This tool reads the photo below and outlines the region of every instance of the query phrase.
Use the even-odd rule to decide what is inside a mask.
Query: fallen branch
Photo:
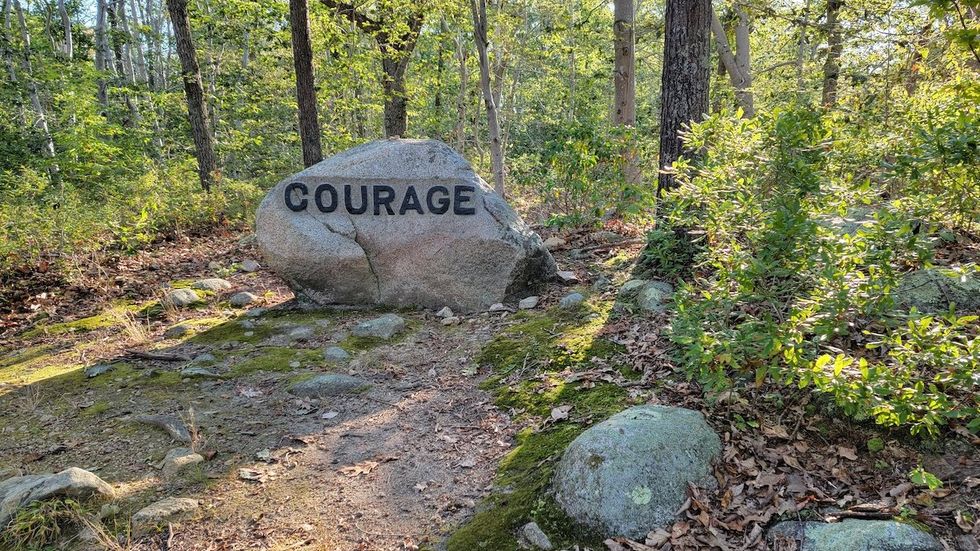
[[[183,362],[192,360],[191,358],[185,355],[181,354],[161,353],[157,352],[135,351],[131,350],[126,352],[126,357],[145,360],[166,361]]]

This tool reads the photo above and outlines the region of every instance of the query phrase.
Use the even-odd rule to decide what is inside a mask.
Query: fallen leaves
[[[399,458],[392,456],[383,456],[373,460],[366,460],[350,466],[339,468],[339,473],[351,478],[357,478],[371,473],[380,465],[384,463],[397,460]]]

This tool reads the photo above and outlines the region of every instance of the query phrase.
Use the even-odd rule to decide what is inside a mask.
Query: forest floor
[[[560,409],[561,397],[538,412],[501,401],[502,394],[526,383],[538,397],[547,395],[555,375],[525,365],[515,379],[500,381],[480,352],[504,336],[519,342],[528,323],[549,322],[559,298],[572,289],[553,286],[533,312],[464,315],[460,324],[445,326],[431,311],[398,312],[409,322],[406,333],[388,342],[350,338],[352,325],[380,314],[375,310],[302,310],[293,307],[291,292],[271,272],[238,270],[243,259],[259,257],[246,236],[227,234],[161,245],[88,271],[71,286],[52,283],[49,289],[25,291],[10,300],[0,350],[0,474],[56,472],[74,465],[94,472],[117,489],[120,519],[165,496],[192,497],[202,504],[193,517],[126,544],[136,549],[411,549],[439,547],[477,514],[494,514],[499,470],[529,445],[528,434],[544,434],[563,422],[584,428],[599,419]],[[589,300],[582,319],[552,324],[549,333],[573,332],[593,349],[599,339],[616,345],[614,359],[584,357],[559,375],[585,392],[599,384],[618,385],[616,409],[647,402],[700,409],[723,438],[724,453],[715,470],[719,490],[692,494],[674,525],[652,533],[645,542],[607,541],[610,549],[763,548],[764,530],[779,518],[904,518],[928,527],[951,549],[969,549],[977,542],[971,510],[980,504],[980,463],[975,436],[962,433],[938,442],[915,440],[845,419],[806,392],[762,385],[709,397],[673,369],[663,328],[668,322],[664,315],[609,315],[617,287],[630,278],[640,245],[625,234],[621,245],[597,245],[581,232],[556,254],[561,267],[575,271]],[[193,431],[193,446],[207,461],[177,477],[165,477],[156,466],[171,448],[183,447],[165,432],[132,422],[140,414],[180,416]],[[286,386],[305,374],[340,370],[371,382],[373,387],[361,394],[317,400],[287,394]],[[153,310],[162,288],[209,277],[223,277],[234,285],[196,308]],[[530,519],[552,527],[530,503],[504,525],[505,534],[478,533],[478,540],[515,542],[513,532]],[[226,298],[238,291],[253,291],[266,313],[253,317],[228,305]],[[920,464],[945,482],[941,489],[911,484],[908,474]],[[326,363],[321,350],[336,344],[353,354],[349,365]],[[198,363],[220,373],[219,379],[187,378],[180,369]],[[592,539],[549,533],[559,545],[599,548]],[[547,473],[562,451],[555,448],[531,467]],[[195,328],[176,339],[163,334],[177,323]],[[111,370],[89,379],[84,369],[99,364],[112,364]],[[590,285],[603,275],[614,283],[607,291],[594,291]],[[299,327],[311,329],[314,336],[297,341],[289,333]],[[125,534],[124,520],[106,527]],[[629,377],[608,368],[612,361]],[[146,359],[149,351],[168,359]],[[587,253],[568,254],[573,246]]]

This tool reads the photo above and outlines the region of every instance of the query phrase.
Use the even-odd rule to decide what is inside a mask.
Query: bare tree
[[[190,21],[187,9],[187,0],[167,0],[167,5],[173,29],[177,52],[182,68],[182,75],[188,108],[188,116],[192,132],[198,163],[199,178],[203,189],[209,192],[217,173],[217,168],[213,137],[211,130],[206,99],[204,95],[202,79],[190,26]]]
[[[680,134],[684,127],[695,121],[700,121],[708,108],[708,93],[710,73],[709,60],[709,41],[711,13],[710,0],[666,0],[664,55],[661,99],[660,150],[658,193],[673,187],[674,179],[668,168],[685,152]]]
[[[466,109],[467,105],[466,96],[468,81],[467,59],[469,50],[465,47],[462,33],[459,33],[456,39],[456,56],[458,63],[459,80],[460,84],[456,102],[457,110],[456,124],[454,130],[456,141],[456,148],[459,152],[463,153],[466,143]]]
[[[299,125],[304,165],[308,167],[318,163],[322,160],[322,154],[320,130],[318,119],[317,106],[312,59],[312,48],[309,29],[308,6],[307,0],[290,0],[290,19],[294,66],[295,70]]]
[[[358,10],[354,3],[337,0],[320,0],[328,7],[347,19],[363,32],[374,39],[380,51],[383,74],[382,85],[384,96],[384,124],[386,136],[404,136],[407,129],[407,109],[408,99],[406,95],[405,76],[410,59],[416,45],[424,20],[424,13],[417,3],[415,9],[407,10],[395,8],[381,9],[374,18]]]
[[[711,19],[711,28],[716,40],[716,45],[720,60],[728,75],[735,92],[736,98],[746,117],[753,117],[755,113],[752,89],[752,76],[750,58],[749,33],[749,23],[747,13],[737,4],[735,8],[738,19],[735,28],[736,49],[733,53],[728,36],[716,12],[712,8]]]
[[[64,35],[63,45],[63,52],[66,58],[70,60],[73,58],[73,40],[71,26],[71,21],[64,0],[58,0],[58,8],[62,23]]]
[[[37,118],[36,125],[40,130],[45,142],[43,152],[45,157],[52,159],[56,156],[56,150],[54,140],[49,128],[47,117],[42,103],[38,86],[34,74],[31,58],[31,39],[25,16],[18,0],[13,0],[13,7],[19,22],[22,45],[22,56],[21,65],[26,81],[31,104]],[[59,168],[56,163],[52,163],[49,168],[49,174],[54,182],[59,180]]]
[[[504,161],[495,95],[491,87],[490,74],[490,64],[487,51],[488,47],[486,0],[471,0],[471,8],[474,26],[474,35],[480,68],[480,82],[487,114],[491,168],[493,174],[495,191],[502,196],[505,192],[504,181]]]

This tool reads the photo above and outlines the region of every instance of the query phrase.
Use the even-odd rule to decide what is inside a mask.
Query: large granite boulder
[[[556,263],[540,239],[474,171],[465,159],[440,141],[391,139],[368,143],[339,154],[283,180],[266,195],[256,214],[256,234],[267,266],[284,278],[297,294],[320,304],[422,306],[437,309],[448,305],[455,311],[475,312],[501,301],[521,299],[555,277]]]
[[[93,473],[79,468],[72,467],[55,474],[49,474],[18,476],[0,481],[0,532],[13,519],[18,510],[34,502],[61,497],[80,499],[96,498],[103,499],[113,499],[115,495],[113,488]]]
[[[948,312],[951,304],[955,304],[955,311],[960,315],[980,313],[980,277],[974,273],[960,275],[936,268],[912,271],[904,275],[894,293],[896,303],[903,308],[914,308],[923,313],[938,314]]]
[[[554,483],[556,502],[574,519],[610,537],[621,536],[637,539],[651,531],[671,524],[675,519],[675,514],[685,500],[689,482],[698,486],[711,486],[717,483],[711,475],[711,463],[721,451],[720,439],[697,411],[672,407],[645,405],[630,408],[586,430],[570,444],[557,468]]]
[[[941,551],[945,548],[931,535],[909,524],[887,520],[872,520],[846,519],[838,523],[829,523],[806,521],[787,521],[776,524],[768,533],[768,539],[771,546],[776,549],[798,549],[810,551],[841,551],[862,550],[885,551]]]

